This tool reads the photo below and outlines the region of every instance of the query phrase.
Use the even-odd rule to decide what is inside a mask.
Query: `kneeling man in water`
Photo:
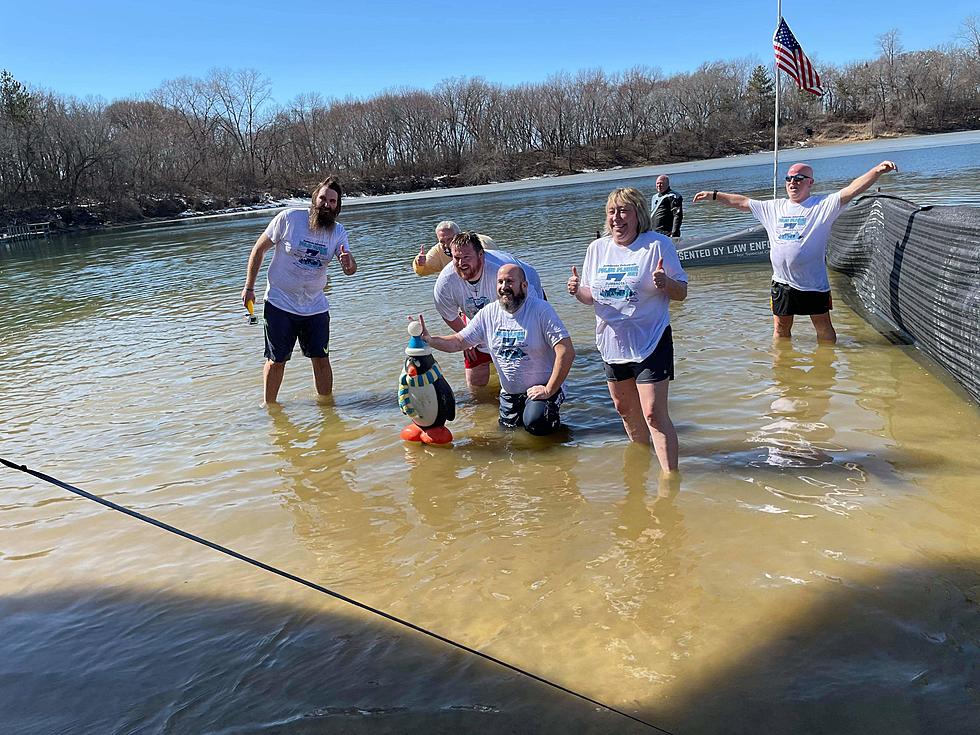
[[[770,256],[773,268],[771,291],[771,305],[774,322],[773,339],[790,338],[795,315],[809,315],[814,326],[818,341],[836,343],[836,334],[830,318],[832,299],[825,261],[826,250],[833,223],[849,202],[872,186],[883,173],[898,170],[894,162],[885,160],[854,180],[840,191],[827,195],[810,195],[814,180],[812,166],[803,163],[792,164],[785,178],[785,186],[788,198],[769,201],[754,200],[743,195],[716,191],[702,191],[695,195],[693,202],[711,200],[752,214],[766,229],[770,243]]]
[[[526,273],[519,264],[505,264],[497,270],[497,300],[479,310],[458,333],[446,336],[431,336],[425,328],[424,320],[418,315],[423,327],[422,338],[434,348],[446,352],[456,352],[482,344],[487,345],[501,383],[499,424],[507,428],[522,426],[531,434],[542,435],[553,433],[560,425],[559,408],[565,397],[563,384],[571,367],[575,353],[567,330],[550,303],[529,292]]]
[[[522,268],[531,293],[546,298],[537,273],[529,264],[503,251],[485,250],[479,235],[473,232],[463,232],[453,238],[451,245],[452,262],[444,267],[437,278],[433,291],[434,306],[449,327],[458,333],[486,304],[493,303],[496,297],[496,274],[503,264],[516,264]],[[485,386],[489,383],[491,358],[483,343],[464,349],[464,361],[466,380],[469,387],[476,388]]]

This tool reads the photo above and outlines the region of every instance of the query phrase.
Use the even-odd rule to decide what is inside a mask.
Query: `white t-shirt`
[[[555,359],[554,345],[570,335],[552,306],[536,296],[530,295],[514,314],[509,314],[497,300],[483,308],[458,334],[468,348],[486,343],[499,376],[502,390],[508,393],[525,393],[532,385],[546,385],[554,369]]]
[[[790,286],[798,290],[826,292],[830,290],[825,261],[826,249],[833,223],[843,209],[840,200],[840,192],[828,195],[812,196],[797,205],[788,199],[762,201],[749,199],[749,206],[752,213],[767,231],[770,243],[770,256],[773,268],[773,280]]]
[[[434,287],[434,304],[440,315],[447,321],[456,320],[461,310],[468,319],[472,319],[485,306],[497,300],[497,272],[503,264],[518,264],[524,271],[528,286],[529,295],[543,297],[539,275],[533,267],[503,251],[485,250],[483,273],[477,283],[471,283],[463,279],[456,273],[453,262],[448,263],[439,274]],[[477,346],[484,349],[482,344]]]
[[[349,250],[347,232],[341,224],[337,223],[328,231],[310,231],[308,224],[308,209],[297,208],[285,210],[274,217],[263,233],[276,244],[269,268],[265,300],[286,311],[301,315],[319,314],[329,310],[329,304],[324,292],[327,281],[327,267],[343,245]]]
[[[591,288],[596,316],[596,344],[604,363],[641,362],[653,352],[669,323],[669,298],[665,290],[656,288],[652,279],[659,260],[663,257],[665,274],[672,279],[687,282],[688,278],[680,263],[673,242],[666,236],[653,232],[641,233],[628,247],[614,244],[611,235],[592,241],[587,250],[580,283]]]

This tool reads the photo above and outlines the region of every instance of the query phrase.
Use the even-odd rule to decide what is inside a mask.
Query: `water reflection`
[[[768,449],[766,464],[777,467],[799,468],[824,466],[833,463],[832,451],[841,447],[831,444],[835,430],[825,421],[836,381],[836,347],[820,344],[810,355],[798,351],[787,341],[781,340],[773,345],[772,360],[773,393],[776,397],[771,403],[768,417],[773,421],[761,429],[753,439]]]
[[[522,432],[508,432],[495,428],[484,434],[475,432],[450,451],[412,445],[404,448],[410,499],[421,521],[437,532],[442,540],[454,540],[470,534],[489,540],[528,537],[562,527],[561,517],[583,503],[573,468],[574,461],[562,461],[558,455],[569,455],[570,450],[552,436],[535,437]]]
[[[836,441],[836,429],[828,416],[838,382],[838,366],[842,347],[820,343],[811,353],[800,352],[790,341],[779,340],[772,344],[772,385],[767,392],[774,397],[764,418],[770,421],[749,436],[749,441],[760,446],[766,453],[748,463],[750,467],[777,470],[782,479],[776,480],[767,473],[752,478],[769,492],[783,499],[812,504],[835,513],[844,513],[855,508],[854,499],[862,494],[855,487],[867,484],[867,473],[858,463],[844,459],[848,449]]]
[[[269,406],[270,437],[280,460],[276,471],[283,481],[277,491],[285,505],[293,513],[295,531],[320,561],[319,569],[314,573],[318,581],[357,578],[357,570],[372,564],[377,550],[399,537],[398,528],[405,525],[403,511],[384,493],[371,492],[358,479],[358,461],[353,452],[359,439],[373,434],[370,428],[344,418],[330,397],[319,400],[304,424],[292,419],[281,406]]]
[[[625,583],[621,595],[609,602],[619,615],[635,615],[652,595],[664,595],[679,572],[675,550],[678,540],[683,534],[683,518],[675,501],[680,490],[681,478],[680,473],[662,474],[652,452],[645,448],[630,445],[623,449],[623,479],[625,494],[621,500],[615,503],[615,524],[612,531],[615,548],[617,573]]]
[[[432,466],[436,452],[443,452],[447,450],[407,445],[404,449],[404,459],[407,470],[406,478],[409,488],[411,504],[417,513],[420,521],[436,531],[436,539],[442,543],[447,543],[454,538],[455,523],[454,519],[459,502],[459,495],[455,489],[443,482],[438,482]]]

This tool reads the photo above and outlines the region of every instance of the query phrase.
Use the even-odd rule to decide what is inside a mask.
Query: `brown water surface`
[[[834,278],[839,345],[816,347],[811,326],[800,323],[792,344],[771,344],[766,265],[692,270],[690,298],[673,309],[677,373],[670,400],[682,447],[681,480],[665,482],[649,452],[628,446],[606,391],[592,337],[592,313],[563,294],[567,270],[580,262],[604,198],[570,189],[452,203],[456,216],[537,265],[578,350],[563,414],[568,432],[545,440],[497,429],[495,404],[468,395],[457,355],[440,359],[460,403],[451,450],[404,444],[395,394],[405,340],[404,315],[422,308],[435,323],[430,280],[411,275],[406,262],[442,212],[439,201],[355,207],[344,215],[361,268],[353,278],[334,273],[331,353],[337,375],[334,399],[316,400],[307,362],[298,357],[288,366],[279,409],[260,406],[261,331],[244,323],[236,305],[247,251],[267,217],[33,244],[0,259],[0,315],[1,455],[292,572],[636,714],[674,732],[975,732],[979,723],[980,415],[935,369],[875,332],[844,304],[847,284]],[[276,732],[643,732],[644,728],[352,608],[9,470],[1,471],[0,521],[0,704],[5,732]]]

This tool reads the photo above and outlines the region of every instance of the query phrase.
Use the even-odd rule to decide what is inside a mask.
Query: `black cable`
[[[11,469],[18,470],[109,508],[185,538],[242,561],[357,607],[491,662],[653,729],[666,735],[674,735],[668,731],[629,713],[608,705],[504,661],[361,602],[310,581],[158,520],[105,499],[23,465],[18,465],[0,457],[0,463]]]

